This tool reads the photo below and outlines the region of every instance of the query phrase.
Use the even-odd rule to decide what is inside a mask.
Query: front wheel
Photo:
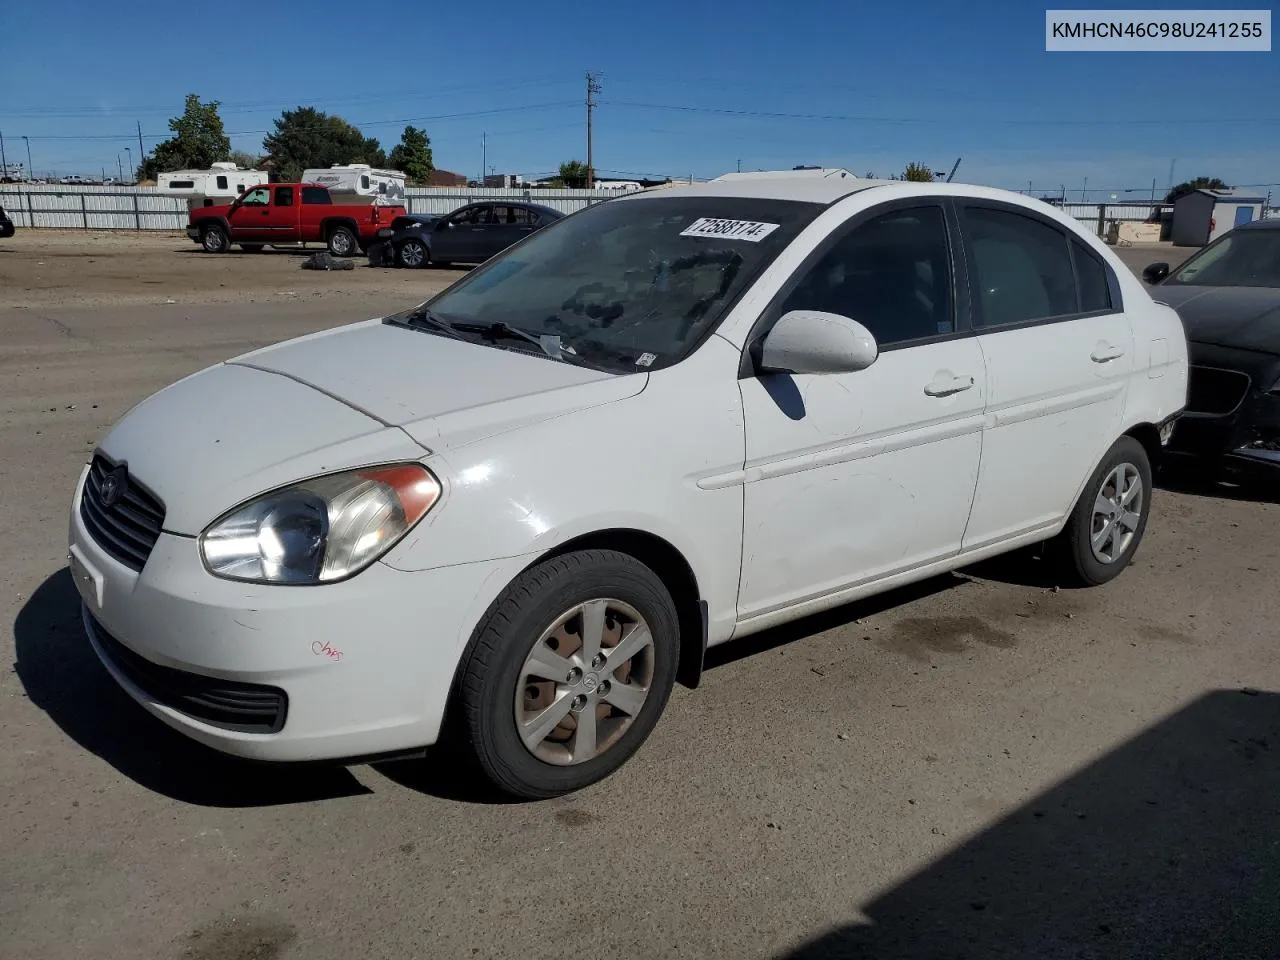
[[[1114,443],[1088,482],[1055,545],[1065,573],[1079,585],[1090,586],[1103,584],[1118,576],[1131,561],[1143,537],[1149,513],[1152,487],[1152,471],[1146,449],[1135,439],[1125,435]]]
[[[357,238],[347,226],[338,226],[331,231],[328,240],[328,250],[334,257],[348,257],[354,254],[358,249]]]
[[[399,262],[402,266],[409,268],[419,268],[425,266],[429,259],[427,249],[421,241],[413,239],[408,239],[400,246],[397,254]]]
[[[678,617],[670,594],[654,572],[630,556],[609,550],[588,550],[555,557],[526,571],[502,593],[478,628],[463,662],[459,692],[461,713],[470,747],[484,773],[501,790],[524,799],[542,799],[575,791],[610,776],[638,750],[655,726],[674,685],[679,649]]]
[[[210,253],[225,253],[229,248],[229,240],[226,230],[218,224],[211,224],[203,229],[201,233],[201,243],[204,250]]]

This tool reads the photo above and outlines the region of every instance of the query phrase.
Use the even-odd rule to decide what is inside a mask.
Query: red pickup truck
[[[235,243],[247,252],[258,252],[268,245],[280,246],[323,241],[334,256],[354,256],[375,240],[379,229],[407,212],[403,205],[355,204],[334,204],[327,187],[306,183],[277,183],[255,186],[248,189],[229,205],[195,207],[189,212],[188,236],[210,253],[224,253]]]

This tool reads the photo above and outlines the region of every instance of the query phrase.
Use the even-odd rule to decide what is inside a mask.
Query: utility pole
[[[487,132],[482,132],[482,162],[480,183],[483,188],[486,174],[487,167]]]
[[[122,167],[120,158],[118,153],[117,156],[117,162],[119,178],[120,182],[123,184],[124,180]]]
[[[133,164],[132,160],[131,147],[125,145],[125,149],[131,171],[135,171],[132,173],[133,181],[136,182],[140,179],[136,173],[136,169]]]
[[[29,137],[24,135],[22,138],[26,145],[28,159],[27,172],[27,179],[30,180],[34,179],[34,174],[29,143]]]
[[[588,189],[594,189],[593,144],[593,112],[596,105],[595,95],[601,91],[601,86],[592,73],[588,72],[586,76],[587,85],[586,96],[587,122],[587,176],[586,185]]]
[[[1087,188],[1087,176],[1083,180],[1082,192],[1081,203],[1086,202]]]
[[[137,127],[139,150],[139,166],[144,165],[146,154],[141,131],[140,121],[137,122]],[[139,178],[135,174],[135,180]]]
[[[3,134],[0,131],[0,178],[7,178],[9,174],[4,152]]]
[[[1174,172],[1176,164],[1176,158],[1171,159],[1168,178],[1168,190],[1171,191],[1174,185]]]
[[[1156,184],[1157,180],[1154,176],[1153,181],[1151,197],[1151,204],[1154,205],[1155,204],[1156,190]]]

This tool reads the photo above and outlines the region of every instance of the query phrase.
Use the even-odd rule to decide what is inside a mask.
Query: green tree
[[[1219,178],[1197,177],[1192,180],[1186,181],[1171,188],[1167,193],[1163,202],[1170,205],[1183,196],[1201,189],[1223,190],[1231,188]]]
[[[912,162],[907,165],[899,179],[912,182],[932,182],[938,177],[926,164]]]
[[[559,164],[559,178],[567,188],[586,188],[588,173],[586,164],[577,160],[571,160]]]
[[[411,126],[405,126],[400,141],[391,151],[387,161],[391,167],[404,172],[411,184],[418,185],[425,184],[434,168],[433,157],[429,138],[424,130]]]
[[[386,156],[376,139],[365,137],[359,129],[341,117],[328,115],[312,107],[300,107],[293,111],[285,110],[275,122],[275,130],[264,139],[263,146],[275,173],[284,181],[296,181],[306,168],[326,168],[336,164],[365,163],[377,166],[386,165]]]
[[[238,168],[248,170],[255,169],[262,159],[260,156],[250,153],[244,151],[232,150],[226,158],[229,161],[235,163]]]
[[[188,94],[185,99],[184,114],[168,120],[168,125],[174,136],[158,144],[151,155],[142,159],[137,171],[138,180],[154,180],[159,172],[187,169],[205,169],[228,155],[231,147],[218,110],[220,101],[201,102],[197,94]]]

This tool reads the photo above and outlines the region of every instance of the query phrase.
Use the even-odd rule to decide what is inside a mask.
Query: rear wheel
[[[555,557],[525,572],[505,590],[478,628],[463,662],[459,695],[466,736],[483,772],[502,791],[528,799],[546,798],[578,790],[610,775],[636,752],[655,726],[673,687],[679,650],[678,618],[671,597],[656,573],[630,556],[609,550],[590,550]]]
[[[1143,537],[1149,513],[1152,484],[1152,472],[1146,449],[1135,439],[1125,435],[1115,442],[1091,477],[1054,546],[1065,573],[1078,584],[1088,586],[1103,584],[1119,575],[1131,561]]]
[[[409,268],[419,268],[425,266],[429,260],[427,249],[421,241],[414,239],[410,239],[401,244],[397,252],[398,261],[403,266]]]
[[[335,257],[350,257],[358,250],[358,244],[355,235],[348,227],[339,225],[333,228],[330,232],[327,244],[329,252]]]
[[[203,228],[201,235],[201,243],[204,250],[210,253],[225,253],[229,248],[229,240],[226,230],[218,224],[212,224]]]

